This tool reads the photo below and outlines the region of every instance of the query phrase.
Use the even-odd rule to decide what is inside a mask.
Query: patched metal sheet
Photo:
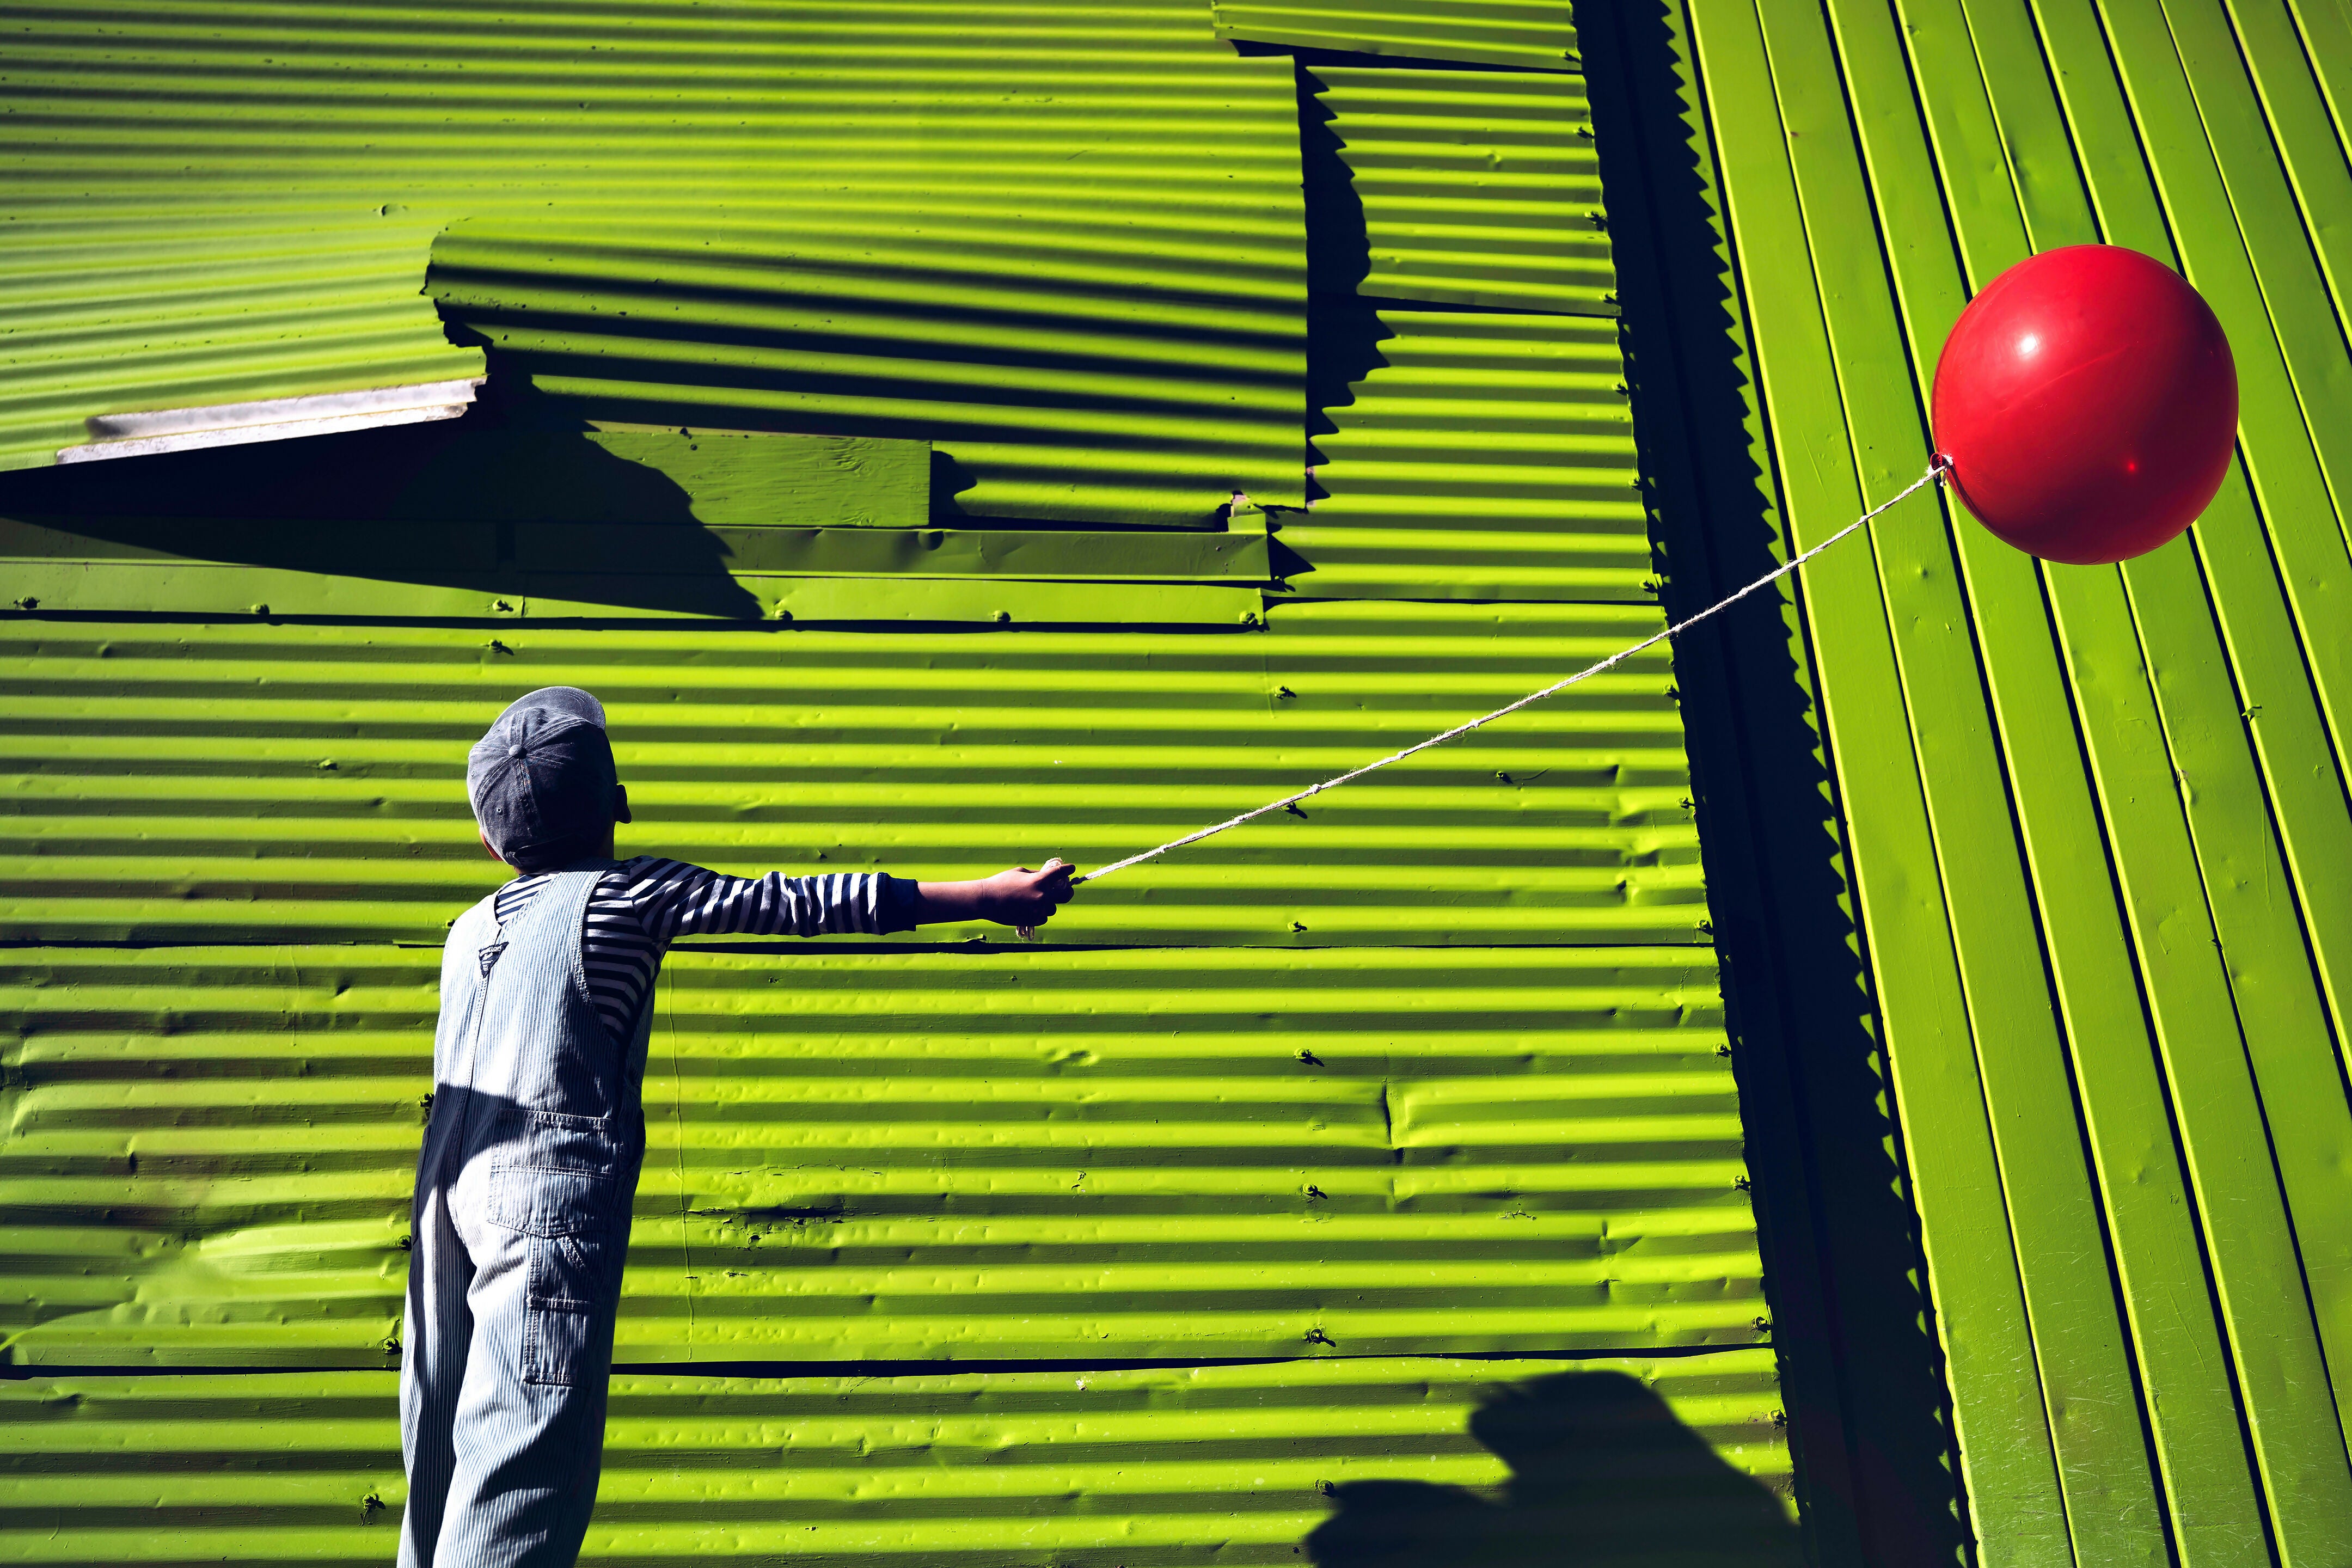
[[[1669,1546],[1700,1559],[1780,1568],[1790,1555],[1790,1470],[1768,1351],[1657,1360],[1379,1360],[1143,1371],[760,1379],[623,1373],[614,1376],[602,1489],[582,1561],[592,1563],[792,1563],[982,1565],[1293,1564],[1418,1533],[1451,1543],[1551,1552],[1567,1533],[1583,1563],[1656,1562]],[[11,1562],[59,1565],[228,1560],[320,1565],[388,1562],[404,1498],[392,1374],[344,1373],[257,1376],[68,1377],[0,1384],[0,1449],[12,1474],[0,1547]]]
[[[36,168],[60,156],[55,128],[33,129],[37,109],[15,71],[0,89],[13,129],[0,165],[10,173],[10,220],[0,241],[0,468],[153,449],[154,427],[209,428],[211,440],[247,439],[266,426],[305,416],[296,410],[236,409],[237,404],[478,379],[485,374],[481,349],[452,344],[422,286],[436,223],[365,210],[357,200],[238,205],[194,203],[184,186],[164,205],[42,191]],[[24,65],[39,48],[22,22],[12,40],[12,61]],[[184,168],[187,147],[149,147],[143,157]],[[81,142],[82,156],[100,156],[94,142]]]
[[[621,418],[940,439],[946,487],[971,513],[1137,521],[1204,519],[1236,489],[1276,502],[1298,496],[1304,284],[1295,90],[1286,61],[1241,58],[1215,39],[1196,0],[1060,1],[1017,10],[954,3],[851,16],[819,4],[709,6],[668,0],[625,11],[365,3],[328,11],[279,0],[225,10],[184,0],[72,4],[20,17],[10,39],[9,246],[29,267],[0,299],[14,365],[0,371],[0,466],[48,462],[98,416],[446,378],[479,357],[437,338],[420,242],[438,234],[432,289],[464,341],[511,351],[513,368]]]
[[[1303,73],[1319,99],[1363,215],[1369,246],[1369,270],[1357,288],[1363,296],[1478,305],[1505,310],[1616,314],[1615,276],[1590,110],[1581,76],[1513,73],[1347,68],[1316,66]]]
[[[1277,542],[1315,567],[1288,580],[1300,595],[1656,601],[1647,519],[1616,322],[1600,317],[1382,310],[1345,331],[1368,344],[1373,365],[1325,416],[1337,428],[1314,439],[1321,496],[1303,518],[1284,521]]]
[[[461,781],[465,750],[504,701],[541,684],[581,684],[604,697],[637,815],[621,846],[744,871],[874,868],[937,877],[990,873],[1015,857],[1098,865],[1255,805],[1507,702],[1656,630],[1652,605],[1297,605],[1269,609],[1266,627],[1191,632],[634,631],[268,625],[0,624],[1,931],[13,940],[438,940],[449,918],[499,879],[476,841]],[[1051,928],[1065,942],[1320,944],[1705,942],[1707,911],[1668,648],[1661,647],[1461,743],[1422,755],[1307,806],[1090,888]]]
[[[662,977],[646,1078],[648,1136],[618,1338],[621,1359],[662,1362],[1366,1355],[1757,1343],[1765,1313],[1713,955],[1696,949],[980,951],[866,954],[785,944],[757,953],[677,952]],[[439,952],[435,948],[24,951],[5,965],[6,1144],[0,1156],[12,1359],[70,1364],[382,1365],[398,1345],[411,1182],[430,1076]]]
[[[1321,4],[1210,0],[1217,35],[1226,38],[1425,59],[1478,62],[1553,69],[1577,67],[1577,37],[1569,0],[1327,0]]]

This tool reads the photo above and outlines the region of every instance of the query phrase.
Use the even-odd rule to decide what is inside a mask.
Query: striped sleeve
[[[775,871],[756,879],[737,878],[671,860],[649,859],[631,863],[628,895],[646,936],[659,949],[686,935],[762,935],[882,934],[897,903],[886,888],[890,879],[878,873],[837,873],[793,878]]]

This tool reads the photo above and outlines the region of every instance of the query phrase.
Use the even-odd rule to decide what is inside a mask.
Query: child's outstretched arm
[[[912,919],[917,925],[982,919],[1014,927],[1044,926],[1056,907],[1069,900],[1075,892],[1069,879],[1074,868],[1056,857],[1037,871],[1017,867],[982,879],[954,882],[919,882]]]

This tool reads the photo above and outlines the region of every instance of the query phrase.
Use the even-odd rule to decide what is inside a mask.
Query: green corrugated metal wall
[[[1271,606],[1265,629],[1097,632],[687,631],[0,625],[9,673],[0,763],[15,827],[0,867],[0,931],[15,941],[437,940],[451,915],[501,879],[475,841],[463,792],[464,749],[507,695],[547,684],[582,684],[608,701],[645,842],[722,868],[918,866],[940,875],[983,874],[1013,847],[1097,865],[1406,743],[1654,631],[1659,612],[1634,605],[1371,605],[1318,603]],[[1064,941],[1196,944],[1687,943],[1704,941],[1706,909],[1667,656],[1658,649],[1474,745],[1430,753],[1277,822],[1253,825],[1150,873],[1106,882],[1057,920]]]
[[[652,1363],[1496,1353],[1757,1343],[1763,1309],[1713,965],[1705,949],[1615,947],[1211,953],[1171,948],[1059,952],[678,953],[663,973],[646,1078],[648,1138],[616,1355]],[[10,1215],[11,1351],[31,1365],[383,1365],[398,1338],[407,1196],[429,1071],[437,950],[309,948],[22,951],[5,1007],[18,1037],[0,1207]]]
[[[1247,0],[1209,0],[1217,35],[1234,40],[1399,57],[1406,59],[1481,62],[1538,69],[1573,68],[1577,63],[1577,36],[1569,8],[1535,0],[1328,0],[1324,4],[1254,4]]]
[[[1659,1544],[1733,1545],[1739,1563],[1784,1563],[1748,1478],[1785,1488],[1788,1457],[1775,1423],[1770,1357],[1752,1350],[1711,1357],[1508,1363],[1511,1383],[1492,1362],[1420,1358],[1135,1371],[720,1379],[627,1372],[615,1376],[600,1510],[586,1543],[590,1561],[648,1565],[698,1562],[993,1565],[1048,1562],[1085,1568],[1175,1563],[1291,1564],[1339,1498],[1384,1522],[1417,1490],[1455,1548],[1483,1539],[1537,1562],[1564,1519],[1586,1520],[1579,1560],[1632,1568]],[[48,1565],[179,1563],[227,1516],[250,1561],[351,1565],[388,1561],[404,1494],[389,1373],[341,1373],[194,1380],[77,1375],[0,1385],[0,1456],[44,1458],[6,1501],[11,1561]],[[1511,1471],[1465,1426],[1500,1401],[1505,1448],[1516,1435],[1550,1452]],[[1679,1423],[1664,1430],[1622,1399],[1629,1381],[1653,1385]],[[1495,1503],[1455,1489],[1501,1489]]]
[[[1297,504],[1303,279],[1291,71],[1286,60],[1235,58],[1189,3],[1068,0],[1021,8],[906,4],[848,17],[827,5],[217,5],[161,0],[26,10],[10,22],[0,176],[10,187],[0,468],[38,464],[85,440],[88,417],[480,374],[480,350],[450,346],[416,292],[426,286],[445,315],[554,396],[604,418],[931,437],[961,468],[962,510],[980,515],[1135,521],[1204,519],[1233,491]]]
[[[704,860],[981,870],[1013,851],[1101,860],[1500,702],[1755,574],[1903,484],[1926,459],[1921,386],[1965,294],[2031,248],[2105,237],[2178,261],[2223,313],[2242,364],[2244,468],[2189,540],[2121,571],[2038,570],[1922,499],[1818,564],[1785,599],[1416,768],[1087,894],[1036,952],[946,942],[679,956],[669,976],[625,1347],[650,1367],[756,1363],[782,1380],[650,1373],[624,1384],[602,1553],[1008,1562],[1375,1561],[1349,1530],[1573,1537],[1742,1470],[1787,1487],[1764,1350],[1780,1359],[1818,1562],[2334,1563],[2352,1552],[2352,1482],[2337,1399],[2352,1342],[2352,1137],[2339,983],[2347,946],[2342,410],[2347,29],[2333,11],[2215,0],[1718,0],[1590,11],[1380,3],[1334,8],[1131,6],[1010,18],[928,8],[834,31],[813,13],[475,19],[417,58],[404,21],[278,59],[285,14],[257,6],[202,37],[157,11],[95,72],[85,16],[46,16],[16,91],[40,226],[19,227],[24,418],[136,383],[185,402],[323,386],[282,374],[464,374],[380,281],[438,226],[434,294],[543,391],[596,416],[935,438],[965,512],[1202,523],[1227,484],[1249,492],[1223,531],[1161,534],[739,529],[651,574],[627,552],[679,539],[606,525],[308,539],[277,522],[175,528],[23,505],[6,526],[5,929],[16,942],[1,1166],[13,1357],[31,1365],[0,1544],[30,1561],[136,1555],[176,1531],[275,1561],[376,1555],[399,1500],[382,1422],[432,937],[490,870],[466,857],[455,755],[500,696],[566,678],[611,695],[648,836]],[[511,111],[566,149],[616,105],[739,174],[796,136],[795,103],[845,108],[845,194],[723,179],[724,223],[638,171],[560,223],[521,224],[511,189],[395,235],[288,187],[262,205],[201,207],[205,245],[142,207],[194,62],[246,94],[325,92],[353,124],[488,62],[459,118]],[[1547,1354],[1695,1352],[1627,1365],[1687,1424],[1685,1447],[1632,1447],[1606,1499],[1574,1489],[1491,1427],[1517,1408],[1624,1451]],[[836,1376],[845,1363],[1234,1357],[1267,1368]],[[1036,172],[1075,145],[1109,149],[1082,216],[1035,225]],[[906,138],[886,87],[901,79],[990,134]],[[572,110],[538,87],[550,38],[619,97]],[[227,1380],[76,1373],[138,1365],[376,1369]],[[827,1400],[856,1412],[808,1440],[879,1473],[765,1437]],[[1012,51],[1039,95],[987,107],[972,72]],[[392,72],[383,102],[332,83],[334,48]],[[424,190],[444,177],[428,136],[380,150]],[[691,113],[657,118],[652,57],[686,72]],[[193,358],[170,337],[194,318],[252,322]],[[1655,1561],[1687,1543],[1653,1520],[1610,1561]],[[1390,1505],[1349,1482],[1489,1486]],[[1703,1543],[1778,1562],[1779,1525]],[[138,86],[119,137],[87,87]],[[159,316],[91,300],[107,268]],[[1304,346],[1308,487],[1292,468]],[[42,375],[100,353],[116,380]],[[1744,1187],[1763,1180],[1762,1279]],[[310,1421],[359,1424],[307,1458]]]
[[[2330,1563],[2352,1559],[2352,1481],[2340,1409],[2352,1370],[2352,1163],[2340,973],[2352,952],[2344,761],[2346,371],[2339,217],[2352,191],[2338,115],[2352,49],[2336,9],[2235,0],[1905,0],[1895,5],[1699,0],[1621,14],[1611,38],[1639,102],[1640,164],[1662,265],[1643,285],[1672,332],[1637,353],[1643,408],[1681,415],[1693,458],[1669,479],[1669,601],[1700,602],[1893,493],[1925,465],[1924,394],[1938,345],[1970,291],[2032,250],[2093,240],[2129,245],[2180,267],[2220,311],[2240,366],[2242,465],[2190,536],[2124,568],[2040,568],[1922,497],[1810,568],[1779,619],[1761,610],[1725,633],[1712,671],[1686,646],[1678,672],[1731,717],[1697,742],[1714,887],[1752,1047],[1777,1036],[1789,1113],[1806,1131],[1763,1155],[1790,1392],[1824,1555],[1876,1562],[1948,1559],[1959,1550],[1933,1466],[1953,1442],[1977,1560],[1989,1563]],[[1952,1428],[1939,1436],[1904,1406],[1919,1356],[1897,1328],[1904,1285],[1870,1250],[1890,1176],[1914,1202]],[[1851,953],[1794,917],[1834,898],[1858,917]],[[1899,1173],[1866,1144],[1876,1091],[1891,1098]],[[1819,693],[1817,728],[1785,704],[1790,680]],[[1790,1332],[1807,1296],[1814,1342]]]
[[[90,391],[175,405],[382,378],[393,294],[360,268],[346,306],[310,264],[350,237],[277,247],[274,280],[237,269],[366,171],[373,223],[431,221],[434,300],[490,346],[491,394],[522,377],[565,416],[929,440],[934,516],[1163,521],[1187,533],[889,528],[815,510],[702,526],[373,510],[320,523],[338,462],[263,447],[143,459],[0,482],[0,750],[5,975],[0,1213],[8,1358],[0,1554],[22,1562],[381,1559],[402,1500],[389,1398],[438,933],[496,875],[468,845],[462,747],[515,691],[573,680],[605,696],[639,816],[625,844],[730,867],[975,871],[1053,852],[1097,864],[1405,742],[1643,637],[1660,623],[1593,147],[1564,5],[1383,5],[1367,53],[1547,66],[1548,75],[1317,66],[1219,45],[1204,6],[1137,3],[1020,12],[932,5],[860,13],[657,4],[618,12],[51,11],[28,20],[8,81],[48,285],[24,303],[31,365],[111,353],[114,377],[15,378],[29,454],[68,438]],[[1407,1549],[1524,1561],[1792,1563],[1791,1478],[1673,665],[1662,650],[1477,742],[1086,892],[1032,950],[952,928],[895,942],[727,944],[676,955],[662,984],[606,1483],[592,1560],[1369,1566]],[[1387,259],[1306,297],[1301,122],[1365,194],[1356,251]],[[412,432],[330,438],[352,485],[404,482]],[[190,145],[215,158],[205,180],[155,184]],[[602,463],[640,433],[544,446]]]

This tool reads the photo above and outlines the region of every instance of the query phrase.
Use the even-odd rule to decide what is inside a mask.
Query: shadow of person
[[[1513,1389],[1486,1405],[1471,1418],[1470,1432],[1510,1466],[1510,1479],[1492,1498],[1461,1487],[1390,1480],[1349,1481],[1332,1489],[1338,1509],[1306,1539],[1307,1555],[1324,1568],[1802,1568],[1800,1537],[1773,1493],[1727,1464],[1640,1380],[1614,1371],[1558,1373]]]

